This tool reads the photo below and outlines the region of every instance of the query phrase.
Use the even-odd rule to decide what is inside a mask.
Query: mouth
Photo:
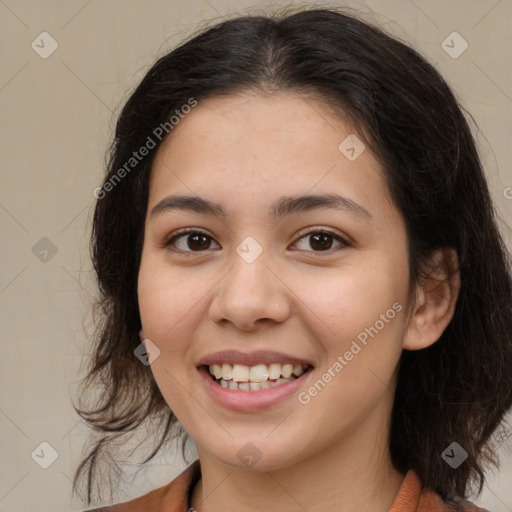
[[[214,382],[224,388],[236,391],[258,391],[282,385],[297,379],[312,370],[313,366],[306,364],[295,364],[288,363],[282,364],[276,363],[268,364],[260,364],[253,366],[238,364],[223,363],[219,364],[201,365]]]

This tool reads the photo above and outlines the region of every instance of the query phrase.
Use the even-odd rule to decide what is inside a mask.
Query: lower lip
[[[311,367],[299,377],[289,382],[270,388],[254,391],[229,390],[216,383],[204,366],[200,366],[198,371],[207,390],[214,401],[225,408],[240,412],[260,410],[267,408],[279,402],[285,398],[297,392],[300,387],[308,380],[312,372],[313,368]]]

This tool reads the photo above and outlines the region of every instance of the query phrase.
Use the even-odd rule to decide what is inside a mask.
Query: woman
[[[150,420],[160,428],[158,442],[146,462],[170,439],[174,424],[195,441],[199,458],[171,483],[134,500],[99,509],[107,511],[331,510],[414,511],[481,510],[465,500],[473,483],[482,491],[485,464],[495,461],[491,438],[512,403],[511,276],[507,255],[495,221],[491,199],[470,129],[451,91],[439,74],[415,51],[376,28],[336,10],[317,9],[279,17],[240,17],[209,28],[157,61],[128,100],[119,118],[105,182],[97,191],[91,252],[100,287],[103,318],[85,390],[100,383],[104,391],[97,406],[76,411],[103,434],[77,470],[74,484],[87,471],[87,504],[91,505],[97,465],[107,453],[113,469],[120,456],[112,446]]]

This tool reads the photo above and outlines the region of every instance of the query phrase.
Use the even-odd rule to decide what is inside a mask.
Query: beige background
[[[0,512],[53,511],[79,511],[82,506],[70,498],[70,481],[84,443],[86,430],[70,406],[79,375],[81,355],[87,352],[88,311],[94,288],[87,248],[94,189],[101,183],[104,155],[117,113],[131,88],[140,80],[155,59],[200,26],[242,12],[256,12],[265,5],[285,5],[279,2],[211,0],[174,0],[48,1],[0,0],[0,39],[2,46],[0,76],[0,160],[1,164],[0,223],[2,231],[0,285],[1,324],[3,341],[0,378],[0,422],[1,442],[0,479]],[[444,75],[481,129],[478,140],[500,216],[512,226],[512,171],[512,85],[511,81],[512,5],[511,0],[370,0],[361,2],[337,2],[356,7],[422,52]],[[475,501],[493,512],[512,511],[512,436],[501,445],[502,468],[489,480],[482,497]],[[171,480],[185,465],[173,447],[133,480],[124,499],[132,498]],[[457,60],[447,55],[440,43],[455,30],[470,44]],[[43,60],[30,45],[45,30],[58,42],[58,50]],[[59,456],[47,469],[42,469],[30,456],[42,441],[50,444]],[[38,242],[46,236],[58,251],[53,255],[48,241]]]

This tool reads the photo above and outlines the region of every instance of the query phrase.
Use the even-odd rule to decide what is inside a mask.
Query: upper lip
[[[225,351],[216,352],[203,357],[198,362],[196,366],[227,363],[230,364],[239,364],[249,366],[254,366],[260,364],[285,364],[289,363],[295,365],[312,365],[309,361],[274,351],[268,351],[264,350],[247,353],[234,350],[223,350]]]

